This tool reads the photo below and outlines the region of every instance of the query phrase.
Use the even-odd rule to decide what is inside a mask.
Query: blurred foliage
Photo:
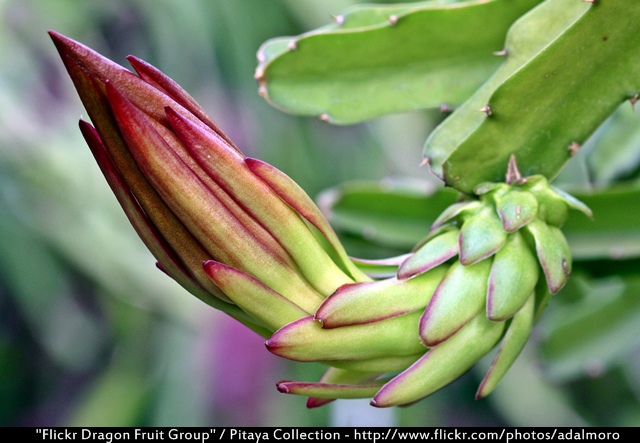
[[[356,0],[194,0],[190,2],[137,0],[0,0],[0,239],[0,425],[245,426],[307,426],[385,424],[416,426],[510,425],[515,426],[640,425],[640,343],[637,332],[638,305],[637,257],[590,257],[576,265],[580,275],[556,297],[538,329],[539,339],[530,344],[497,390],[487,400],[471,401],[482,372],[472,372],[448,388],[409,408],[383,412],[357,402],[340,403],[316,410],[305,410],[304,399],[278,395],[274,382],[288,378],[312,380],[321,376],[322,366],[290,364],[266,352],[259,337],[193,298],[155,268],[153,260],[126,221],[75,126],[83,110],[45,32],[52,28],[92,47],[121,64],[130,52],[156,65],[188,90],[247,155],[259,157],[286,172],[313,196],[348,180],[374,180],[395,175],[410,179],[411,186],[384,186],[389,200],[358,200],[355,209],[378,209],[386,218],[372,217],[380,226],[367,230],[348,212],[336,213],[336,221],[350,254],[374,258],[407,252],[414,238],[427,231],[433,208],[424,208],[424,197],[440,183],[418,166],[425,138],[443,116],[431,111],[385,117],[351,127],[332,127],[320,121],[289,116],[270,107],[258,95],[253,75],[259,44],[278,35],[294,35],[328,22]],[[640,172],[640,124],[627,103],[597,132],[556,180],[561,184],[599,188],[623,181],[636,183]],[[395,220],[400,223],[400,237],[379,237]],[[595,212],[597,221],[617,218],[615,208]],[[620,197],[630,211],[633,205],[627,193]],[[633,231],[635,219],[619,225]],[[444,201],[453,195],[437,191]],[[587,229],[581,220],[575,230]],[[396,209],[401,217],[389,218]]]

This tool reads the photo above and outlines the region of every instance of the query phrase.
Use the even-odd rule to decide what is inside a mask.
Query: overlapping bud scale
[[[283,381],[276,386],[282,392],[309,396],[308,407],[319,406],[337,398],[372,398],[373,405],[382,407],[412,403],[455,380],[500,342],[500,348],[478,391],[479,398],[489,393],[517,357],[548,298],[562,288],[571,272],[571,255],[560,228],[571,207],[589,212],[581,203],[551,187],[543,177],[508,176],[508,184],[481,184],[472,199],[454,204],[437,219],[425,240],[407,257],[398,260],[395,275],[376,281],[365,275],[349,257],[323,215],[306,193],[281,171],[259,160],[246,158],[186,92],[164,74],[140,59],[128,57],[138,76],[65,36],[50,33],[94,125],[81,121],[80,128],[110,186],[140,237],[158,260],[158,266],[190,292],[268,338],[266,345],[270,352],[291,360],[325,362],[330,368],[319,382]]]

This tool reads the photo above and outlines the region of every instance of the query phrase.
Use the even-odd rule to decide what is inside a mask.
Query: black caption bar
[[[253,442],[364,442],[376,443],[389,442],[512,442],[531,441],[612,442],[631,440],[636,431],[632,428],[234,428],[230,427],[210,428],[43,428],[13,428],[11,436],[16,437],[16,431],[30,441],[41,442],[83,442],[112,443],[131,442],[148,443],[169,442],[204,443],[216,441]],[[5,427],[0,433],[7,432]]]

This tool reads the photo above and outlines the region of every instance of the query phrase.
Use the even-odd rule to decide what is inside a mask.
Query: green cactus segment
[[[524,228],[534,237],[538,258],[541,266],[544,272],[549,290],[553,294],[557,293],[566,283],[571,273],[572,261],[571,251],[562,232],[559,228],[552,226],[546,224],[540,220],[536,219]]]
[[[555,307],[544,319],[545,337],[540,344],[540,356],[544,373],[553,380],[562,382],[585,376],[597,376],[612,367],[629,358],[637,350],[638,326],[640,319],[640,280],[637,275],[624,278],[612,278],[582,281],[581,297],[574,302]]]
[[[309,316],[287,325],[275,332],[273,336],[266,342],[267,349],[276,355],[296,361],[341,361],[360,360],[389,356],[409,355],[418,353],[425,349],[418,337],[418,323],[421,312],[417,312],[369,324],[350,326],[333,329],[323,329],[320,322]]]
[[[488,318],[495,321],[503,321],[513,316],[524,304],[534,289],[538,280],[539,272],[536,259],[520,233],[516,232],[510,235],[504,247],[495,255],[489,277],[486,308]]]
[[[428,159],[432,170],[437,176],[444,178],[443,164],[456,148],[479,126],[487,119],[486,113],[477,112],[488,104],[492,94],[508,78],[517,71],[569,27],[572,23],[589,9],[589,3],[572,0],[547,0],[514,23],[508,33],[505,46],[507,57],[505,62],[474,94],[440,125],[432,132],[425,145],[424,156]],[[493,148],[493,142],[483,149]]]
[[[535,294],[531,293],[523,306],[515,315],[509,324],[508,329],[501,343],[500,348],[489,369],[482,381],[476,394],[477,399],[485,397],[492,392],[514,362],[527,342],[536,320],[535,311]]]
[[[288,112],[309,116],[319,116],[328,121],[339,124],[350,124],[390,113],[417,109],[440,107],[444,102],[454,106],[467,99],[501,63],[501,59],[491,54],[502,49],[508,27],[521,15],[537,4],[540,0],[480,0],[435,7],[432,1],[406,10],[393,8],[384,22],[378,22],[379,12],[374,12],[363,21],[364,27],[348,27],[332,26],[302,35],[286,43],[281,37],[273,43],[266,43],[258,54],[259,64],[255,76],[261,86],[260,93],[273,105]],[[359,12],[361,19],[366,14]]]
[[[459,238],[460,262],[465,265],[470,265],[478,262],[492,255],[500,249],[504,244],[506,240],[506,233],[502,227],[502,223],[500,219],[493,208],[489,206],[484,206],[477,212],[467,219],[461,227]]]
[[[419,360],[410,367],[381,388],[374,398],[371,404],[378,407],[387,407],[408,404],[421,399],[431,394],[455,380],[468,370],[483,356],[493,348],[502,335],[506,323],[496,323],[489,321],[483,313],[475,317],[454,335],[446,341],[431,349]]]
[[[254,277],[224,264],[210,260],[203,264],[205,272],[228,297],[244,311],[263,323],[273,332],[288,323],[310,315],[305,310],[268,287]]]
[[[374,282],[346,285],[341,287],[321,304],[314,316],[317,320],[322,321],[323,328],[327,329],[350,325],[370,323],[424,309],[429,302],[440,281],[444,276],[447,270],[447,266],[440,266],[409,280],[400,280],[393,278]]]
[[[591,7],[571,26],[542,51],[500,85],[489,99],[492,114],[451,153],[444,163],[444,179],[446,183],[464,192],[471,192],[479,182],[503,180],[509,157],[515,153],[521,173],[526,176],[539,174],[552,178],[605,119],[614,112],[620,104],[640,91],[640,24],[640,2],[623,2],[611,0],[601,0]]]
[[[492,260],[484,260],[473,265],[465,266],[458,262],[453,264],[437,289],[420,320],[420,337],[427,346],[434,346],[449,338],[461,328],[484,307],[487,291],[487,282]]]

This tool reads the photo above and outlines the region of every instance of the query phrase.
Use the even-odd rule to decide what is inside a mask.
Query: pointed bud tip
[[[290,392],[287,385],[286,386],[287,381],[281,381],[276,383],[276,388],[280,393],[287,394]]]

